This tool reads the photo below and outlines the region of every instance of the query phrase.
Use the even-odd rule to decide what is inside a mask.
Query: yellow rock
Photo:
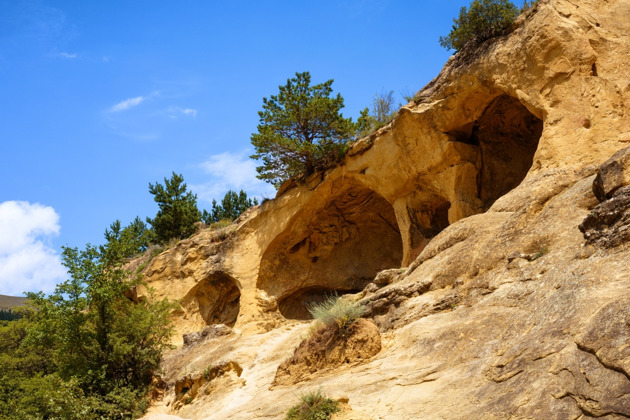
[[[145,269],[145,278],[158,296],[181,300],[183,309],[174,314],[179,334],[195,332],[210,324],[227,324],[233,331],[166,354],[164,380],[171,385],[220,362],[239,364],[242,374],[230,373],[214,394],[176,407],[165,402],[178,400],[173,393],[152,407],[150,416],[161,412],[196,419],[280,419],[295,402],[295,394],[319,387],[332,398],[346,397],[352,411],[342,418],[395,419],[494,419],[517,418],[552,419],[630,416],[630,378],[628,349],[630,330],[623,320],[630,319],[630,247],[626,241],[611,249],[587,245],[578,226],[598,203],[591,189],[597,166],[630,143],[630,0],[541,0],[537,8],[518,19],[513,33],[451,57],[440,74],[416,95],[417,101],[402,108],[390,125],[355,143],[341,165],[306,179],[290,181],[279,190],[279,196],[244,214],[235,225],[217,233],[206,230],[157,256]],[[289,358],[308,330],[306,305],[333,293],[352,293],[366,305],[382,336],[382,351],[364,362],[332,368],[299,384],[270,387],[280,364]],[[379,271],[390,270],[373,283]]]

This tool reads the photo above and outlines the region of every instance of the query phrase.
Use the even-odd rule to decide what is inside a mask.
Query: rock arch
[[[311,205],[305,206],[303,211],[295,215],[285,231],[276,237],[267,248],[263,255],[260,267],[257,288],[265,291],[268,296],[277,299],[280,313],[287,319],[307,319],[309,315],[306,309],[306,303],[320,300],[329,294],[355,292],[361,290],[371,281],[378,272],[386,268],[399,267],[402,259],[402,241],[393,206],[377,193],[349,177],[343,177],[331,182],[329,191],[314,196]]]

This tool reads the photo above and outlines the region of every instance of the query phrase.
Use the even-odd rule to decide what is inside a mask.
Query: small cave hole
[[[233,278],[224,273],[217,273],[204,280],[199,282],[187,295],[184,299],[183,306],[188,307],[190,310],[197,311],[207,325],[218,324],[224,324],[232,327],[236,322],[240,308],[240,291]]]
[[[533,158],[543,131],[543,121],[535,116],[522,104],[517,99],[504,94],[491,101],[478,119],[446,133],[452,140],[480,147],[481,165],[477,174],[478,196],[482,200],[484,212],[499,198],[520,184],[533,164]],[[597,75],[597,68],[595,62],[592,67],[593,75]]]

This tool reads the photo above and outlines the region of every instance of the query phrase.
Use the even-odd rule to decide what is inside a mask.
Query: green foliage
[[[164,185],[158,183],[154,184],[149,183],[149,191],[154,197],[154,201],[158,203],[159,209],[154,219],[147,218],[147,222],[151,224],[157,241],[163,243],[172,238],[186,238],[193,234],[196,229],[194,224],[201,220],[201,215],[197,207],[197,196],[191,192],[186,192],[187,187],[181,174],[177,174],[173,171],[171,179],[164,178]]]
[[[288,80],[286,86],[279,86],[279,94],[263,99],[263,110],[259,112],[258,132],[250,137],[256,153],[250,157],[262,160],[262,166],[257,167],[258,178],[270,183],[278,188],[285,180],[295,176],[311,174],[341,160],[347,149],[346,142],[355,136],[356,128],[351,119],[344,118],[340,111],[344,106],[344,101],[340,94],[331,97],[333,79],[311,87],[311,77],[309,72],[303,72]]]
[[[20,316],[16,313],[10,310],[8,310],[0,309],[0,321],[10,321],[18,319]]]
[[[458,18],[454,20],[451,32],[445,37],[440,37],[439,41],[441,46],[447,49],[461,50],[468,42],[473,41],[478,43],[498,35],[509,28],[519,13],[519,9],[509,0],[474,0],[468,8],[462,7]]]
[[[393,90],[386,93],[383,92],[375,94],[373,98],[371,111],[366,107],[361,113],[357,123],[357,130],[360,136],[364,136],[368,135],[392,121],[396,114],[396,107]]]
[[[344,337],[346,336],[348,327],[359,318],[365,314],[366,310],[365,306],[336,296],[330,296],[321,303],[317,304],[308,305],[307,309],[314,318],[326,326],[331,326],[336,325],[340,334]]]
[[[106,229],[105,234],[106,245],[105,252],[120,252],[119,258],[129,258],[142,253],[147,249],[153,237],[153,233],[143,221],[138,216],[127,226],[121,229],[121,222],[117,220],[111,224],[109,229]],[[114,255],[108,258],[116,258]]]
[[[225,228],[231,226],[233,222],[232,221],[223,219],[213,223],[209,225],[209,229],[214,230],[220,230]]]
[[[201,219],[207,226],[222,220],[233,221],[249,208],[258,204],[258,200],[255,197],[252,201],[242,189],[238,194],[235,191],[229,190],[222,200],[220,206],[214,199],[212,202],[212,208],[211,212],[204,210],[202,214]]]
[[[304,394],[300,396],[300,402],[289,409],[286,418],[288,420],[329,420],[332,414],[340,411],[339,402],[331,399],[322,394],[321,389],[317,391]]]
[[[135,304],[125,296],[125,292],[138,283],[137,279],[130,279],[130,273],[123,269],[129,249],[133,249],[136,235],[122,235],[118,225],[114,224],[107,244],[98,248],[88,244],[84,250],[63,248],[63,262],[71,278],[58,285],[54,293],[48,296],[41,293],[27,295],[31,306],[20,310],[21,319],[0,326],[0,418],[30,419],[69,419],[132,418],[141,414],[146,407],[145,395],[154,373],[158,370],[162,352],[169,344],[172,329],[168,316],[173,306],[166,301],[152,302],[151,298]]]

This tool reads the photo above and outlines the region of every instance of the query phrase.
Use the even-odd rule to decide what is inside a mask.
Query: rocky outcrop
[[[218,361],[235,361],[243,373],[210,399],[195,398],[177,410],[173,405],[158,404],[152,409],[191,418],[279,419],[294,402],[296,391],[321,387],[331,398],[347,397],[349,405],[369,419],[398,419],[531,418],[535,419],[630,418],[626,307],[630,296],[626,152],[618,152],[630,145],[630,83],[624,63],[630,62],[630,2],[626,0],[540,0],[537,7],[518,19],[512,33],[450,58],[440,75],[416,95],[416,101],[402,108],[391,124],[354,144],[341,166],[283,186],[277,197],[252,210],[222,235],[206,230],[156,257],[145,269],[145,278],[158,295],[182,300],[182,309],[176,314],[179,333],[190,333],[220,322],[234,328],[231,333],[171,351],[166,357],[164,380],[171,388],[186,375],[198,375]],[[306,305],[333,293],[350,294],[365,304],[381,335],[381,351],[362,363],[343,364],[328,372],[313,373],[297,384],[273,383],[278,367],[291,356],[308,329]]]
[[[597,169],[597,175],[593,183],[593,192],[601,203],[591,211],[579,227],[588,243],[597,245],[606,248],[612,248],[620,245],[630,240],[630,147],[620,150]]]
[[[304,381],[318,373],[322,375],[322,371],[331,370],[340,365],[367,361],[381,350],[381,340],[377,326],[371,321],[360,318],[349,326],[345,334],[341,335],[336,325],[332,325],[315,331],[296,348],[293,356],[282,363],[278,368],[272,386],[289,385]]]

